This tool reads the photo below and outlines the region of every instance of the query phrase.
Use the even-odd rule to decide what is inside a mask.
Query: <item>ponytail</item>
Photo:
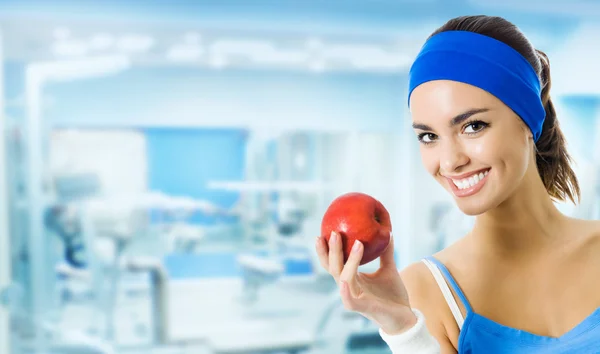
[[[549,60],[545,53],[539,50],[535,50],[541,63],[541,77],[543,88],[541,95],[545,109],[546,115],[541,135],[536,144],[536,162],[539,173],[544,184],[548,192],[553,199],[560,201],[569,200],[575,204],[580,198],[580,187],[576,176],[571,166],[572,160],[566,148],[566,141],[557,119],[556,112],[550,96],[551,81]]]

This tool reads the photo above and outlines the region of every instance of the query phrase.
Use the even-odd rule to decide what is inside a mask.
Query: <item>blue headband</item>
[[[436,80],[450,80],[465,83],[483,89],[496,97],[515,112],[528,126],[532,132],[535,142],[540,137],[545,116],[545,111],[541,98],[541,91],[540,82],[535,70],[523,56],[511,47],[502,42],[487,36],[467,31],[448,31],[434,35],[425,43],[410,70],[409,79],[409,103],[411,94],[416,87],[426,82]]]

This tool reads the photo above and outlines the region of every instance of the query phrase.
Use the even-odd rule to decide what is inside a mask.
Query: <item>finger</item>
[[[348,283],[344,282],[340,282],[340,293],[343,304],[346,310],[358,312],[364,312],[367,308],[367,302],[363,299],[358,298],[352,295],[350,291]]]
[[[362,259],[364,251],[364,247],[360,241],[356,240],[354,243],[352,250],[348,259],[342,270],[340,277],[340,281],[345,282],[349,285],[350,292],[354,296],[358,296],[359,286],[358,281],[356,276],[358,272],[358,268]]]
[[[338,282],[341,271],[343,267],[342,240],[340,235],[332,231],[329,241],[329,260],[328,267],[330,273]]]
[[[316,250],[318,257],[320,263],[323,268],[328,271],[329,266],[328,247],[327,243],[323,237],[317,237],[316,242]]]
[[[385,250],[380,257],[380,267],[391,267],[395,268],[396,266],[394,256],[394,238],[392,232],[390,232],[390,239],[388,247]]]

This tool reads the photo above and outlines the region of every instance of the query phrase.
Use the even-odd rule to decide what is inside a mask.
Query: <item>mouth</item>
[[[472,195],[478,192],[482,188],[486,181],[490,170],[490,168],[478,171],[468,174],[461,176],[461,178],[452,178],[446,177],[453,192],[457,197],[464,197]]]
[[[467,189],[473,187],[479,183],[484,180],[484,178],[488,175],[490,168],[482,171],[476,172],[470,175],[471,176],[464,177],[460,179],[454,178],[449,178],[456,187],[461,190]]]

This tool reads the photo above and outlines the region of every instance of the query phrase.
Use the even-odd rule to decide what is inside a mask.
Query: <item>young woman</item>
[[[364,246],[358,241],[348,263],[343,264],[340,236],[333,234],[328,244],[319,237],[316,247],[321,263],[338,282],[344,307],[362,314],[379,326],[381,336],[395,353],[600,353],[600,222],[574,219],[560,213],[552,201],[578,201],[580,192],[550,96],[549,60],[544,53],[535,49],[515,25],[499,17],[469,16],[452,19],[430,36],[410,69],[409,100],[414,129],[421,146],[420,151],[424,167],[453,197],[462,212],[477,217],[473,229],[453,245],[399,272],[395,269],[392,246],[381,257],[379,270],[370,274],[357,272]]]

